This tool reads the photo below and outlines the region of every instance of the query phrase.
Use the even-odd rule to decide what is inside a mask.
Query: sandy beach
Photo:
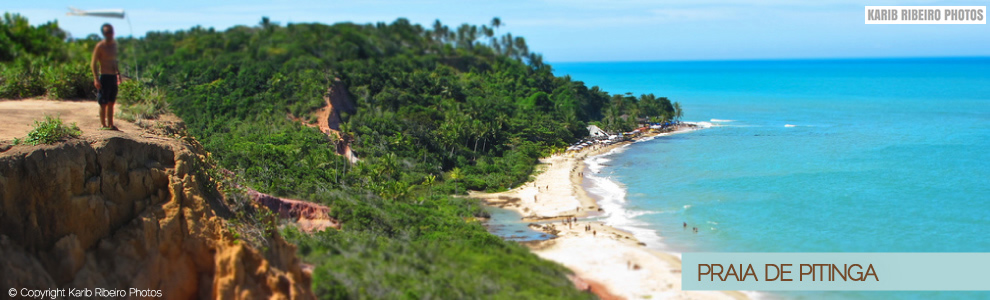
[[[681,291],[681,270],[679,258],[671,254],[651,250],[629,233],[596,221],[587,221],[587,217],[602,214],[595,200],[586,193],[581,185],[586,158],[606,153],[631,142],[625,142],[606,146],[596,147],[575,153],[558,154],[542,160],[535,177],[532,181],[509,191],[497,193],[472,193],[471,197],[482,199],[489,205],[515,210],[522,215],[524,221],[553,221],[548,225],[539,226],[531,225],[534,229],[556,234],[557,238],[544,241],[523,243],[542,258],[558,262],[572,270],[581,280],[589,282],[593,292],[605,299],[746,299],[745,295],[739,292]],[[663,135],[687,132],[695,129],[687,126]],[[577,218],[576,222],[566,222],[571,218]],[[641,137],[648,138],[657,134]]]

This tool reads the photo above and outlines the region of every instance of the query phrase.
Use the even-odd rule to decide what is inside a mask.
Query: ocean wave
[[[634,218],[645,215],[658,214],[662,212],[658,211],[640,210],[639,210],[628,210],[624,213],[630,218]]]
[[[784,127],[791,128],[791,127],[795,127],[798,125],[789,124],[785,124]]]
[[[601,221],[607,225],[629,232],[640,241],[651,247],[662,247],[661,243],[662,239],[655,225],[635,219],[640,216],[661,213],[660,211],[640,210],[627,209],[626,204],[628,191],[624,185],[606,176],[597,175],[603,168],[603,162],[611,161],[602,156],[588,157],[585,161],[589,170],[593,171],[586,175],[588,184],[587,189],[588,193],[593,195],[604,212]]]
[[[703,121],[699,122],[682,122],[686,124],[691,124],[699,127],[705,129],[710,128],[715,126],[719,126],[721,125],[716,125],[710,122],[706,122]]]
[[[629,144],[623,144],[615,148],[604,154],[603,155],[603,156],[607,156],[621,153],[627,150],[627,148],[631,145]]]
[[[724,125],[720,124],[715,126],[720,127],[737,127],[741,128],[752,127],[764,127],[761,125]]]
[[[603,206],[610,204],[619,204],[625,202],[626,190],[618,183],[606,177],[591,175],[593,176],[588,176],[591,185],[588,189],[588,191],[600,196],[599,204]]]
[[[712,118],[714,119],[710,119],[710,122],[715,123],[724,123],[733,122],[737,120],[717,119],[716,119]]]
[[[643,142],[650,141],[662,135],[654,135],[656,136],[651,136],[639,139],[635,141],[634,142],[634,143],[638,143]]]
[[[589,158],[585,160],[586,165],[587,165],[586,169],[590,171],[589,174],[596,174],[600,172],[606,165],[606,163],[612,160],[602,155],[594,156]]]

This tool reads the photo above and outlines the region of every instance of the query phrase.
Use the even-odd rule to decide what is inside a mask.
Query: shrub
[[[30,66],[6,65],[0,65],[0,98],[11,99],[18,99],[43,95],[45,90],[40,81],[36,79],[37,75],[31,71]]]
[[[142,83],[135,80],[128,80],[121,83],[118,95],[118,102],[121,106],[117,116],[120,118],[133,122],[139,119],[154,119],[159,115],[168,111],[168,106],[166,101],[164,92],[159,88],[155,88],[147,87]]]
[[[64,124],[62,120],[58,117],[53,117],[49,115],[45,115],[45,121],[40,122],[35,120],[34,128],[29,132],[27,138],[23,141],[32,145],[37,145],[42,143],[47,144],[52,144],[68,137],[74,138],[80,136],[82,132],[74,122],[68,126]]]
[[[120,85],[118,91],[118,95],[117,100],[118,104],[125,105],[131,105],[136,103],[140,101],[144,98],[144,93],[145,89],[142,83],[138,81],[134,80],[124,80]]]
[[[87,84],[91,86],[92,82],[90,78],[87,74],[86,68],[77,64],[52,64],[44,67],[42,73],[42,80],[47,98],[52,99],[62,99],[81,98],[86,96],[84,89]]]
[[[64,99],[83,98],[95,94],[95,88],[89,73],[89,69],[85,62],[68,63],[56,62],[40,58],[30,58],[17,62],[0,65],[0,98],[16,99],[41,96],[45,96],[50,99]]]

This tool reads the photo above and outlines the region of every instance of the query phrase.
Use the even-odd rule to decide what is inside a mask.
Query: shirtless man
[[[105,23],[101,28],[104,39],[96,44],[92,57],[91,66],[94,77],[94,85],[98,91],[97,98],[100,108],[100,119],[103,129],[118,130],[114,125],[113,120],[113,110],[118,90],[118,86],[121,82],[117,57],[117,45],[114,39],[114,33],[112,25]]]

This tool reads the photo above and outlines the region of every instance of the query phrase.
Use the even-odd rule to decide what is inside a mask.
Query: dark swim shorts
[[[97,100],[100,105],[104,105],[112,103],[115,103],[118,92],[118,87],[117,82],[116,75],[110,75],[104,74],[100,76],[99,80],[102,88],[97,92]]]

